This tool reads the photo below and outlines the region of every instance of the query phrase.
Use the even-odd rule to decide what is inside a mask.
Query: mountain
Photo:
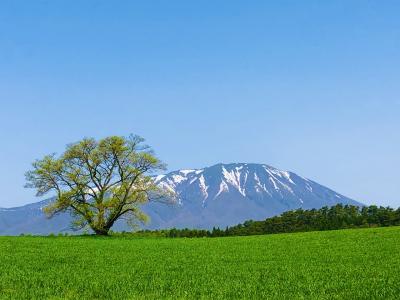
[[[290,172],[282,171],[267,165],[259,164],[237,163],[233,164],[219,164],[202,169],[180,170],[155,177],[156,182],[162,187],[176,193],[178,201],[176,205],[166,205],[161,203],[153,202],[144,205],[143,210],[150,216],[151,221],[145,228],[152,229],[178,227],[199,228],[223,227],[237,224],[249,219],[260,220],[279,214],[285,211],[300,208],[309,209],[335,205],[339,203],[357,205],[361,204],[315,182]],[[69,216],[64,214],[50,220],[46,219],[42,212],[42,208],[51,200],[46,200],[21,207],[8,209],[0,209],[0,234],[6,234],[13,235],[23,233],[46,234],[53,232],[69,231]],[[113,230],[127,230],[126,226],[120,222],[114,226]]]
[[[42,201],[19,207],[11,208],[0,208],[0,235],[18,235],[24,233],[28,233],[44,235],[51,233],[70,231],[70,222],[71,220],[68,214],[59,215],[51,219],[47,219],[42,210],[52,199]]]

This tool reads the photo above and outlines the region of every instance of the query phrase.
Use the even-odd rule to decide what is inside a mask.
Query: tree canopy
[[[155,184],[152,174],[165,168],[165,164],[158,159],[149,146],[144,144],[144,138],[132,135],[128,137],[113,136],[98,140],[87,138],[67,146],[65,152],[61,155],[51,154],[33,163],[33,169],[26,173],[27,187],[37,189],[37,196],[42,196],[51,192],[55,192],[55,200],[45,208],[46,214],[51,217],[61,212],[69,211],[74,217],[73,227],[82,228],[89,226],[97,235],[106,235],[117,220],[123,219],[133,227],[139,222],[145,222],[147,218],[139,206],[149,201],[154,200],[171,199],[169,195]]]
[[[175,229],[177,228],[158,230],[145,230],[134,233],[135,235],[144,236],[183,237],[216,237],[257,235],[283,233],[330,230],[373,227],[400,226],[400,207],[396,210],[389,207],[379,207],[374,205],[358,207],[357,206],[337,204],[331,207],[323,207],[319,209],[313,209],[307,210],[299,209],[285,212],[278,216],[268,218],[262,221],[257,221],[249,220],[244,223],[222,229],[214,227],[212,230],[192,229]]]

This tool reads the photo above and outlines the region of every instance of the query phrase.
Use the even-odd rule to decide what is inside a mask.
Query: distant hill
[[[339,203],[357,205],[361,204],[315,182],[290,172],[279,170],[267,165],[259,164],[235,163],[233,164],[219,164],[202,169],[180,170],[155,177],[156,182],[164,188],[175,192],[178,197],[178,203],[172,206],[159,203],[149,203],[143,206],[143,210],[151,217],[151,222],[144,228],[155,229],[176,227],[179,228],[200,228],[209,229],[213,227],[222,227],[235,225],[249,219],[260,220],[297,208],[309,209],[335,205]],[[41,210],[51,199],[19,207],[7,209],[0,209],[0,235],[15,235],[23,233],[44,234],[70,231],[70,218],[68,214],[60,215],[48,221]],[[125,225],[120,222],[114,226],[113,230],[127,230]]]

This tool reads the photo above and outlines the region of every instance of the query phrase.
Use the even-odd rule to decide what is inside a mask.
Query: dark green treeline
[[[393,226],[400,225],[400,208],[396,210],[389,207],[366,206],[362,207],[338,204],[332,207],[325,207],[318,209],[305,210],[301,209],[286,212],[278,216],[272,217],[262,221],[256,221],[250,220],[238,225],[223,229],[217,228],[210,230],[184,229],[177,229],[157,230],[153,231],[147,230],[137,232],[132,235],[140,236],[169,237],[173,238],[178,237],[213,237],[236,236],[257,235],[281,233],[331,230],[351,228],[376,227]],[[117,233],[123,235],[129,233]]]

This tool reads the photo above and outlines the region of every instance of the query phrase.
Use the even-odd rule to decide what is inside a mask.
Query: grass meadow
[[[400,299],[400,227],[383,228],[363,229],[243,237],[177,239],[157,238],[83,237],[0,237],[0,299],[196,299],[302,299]]]

